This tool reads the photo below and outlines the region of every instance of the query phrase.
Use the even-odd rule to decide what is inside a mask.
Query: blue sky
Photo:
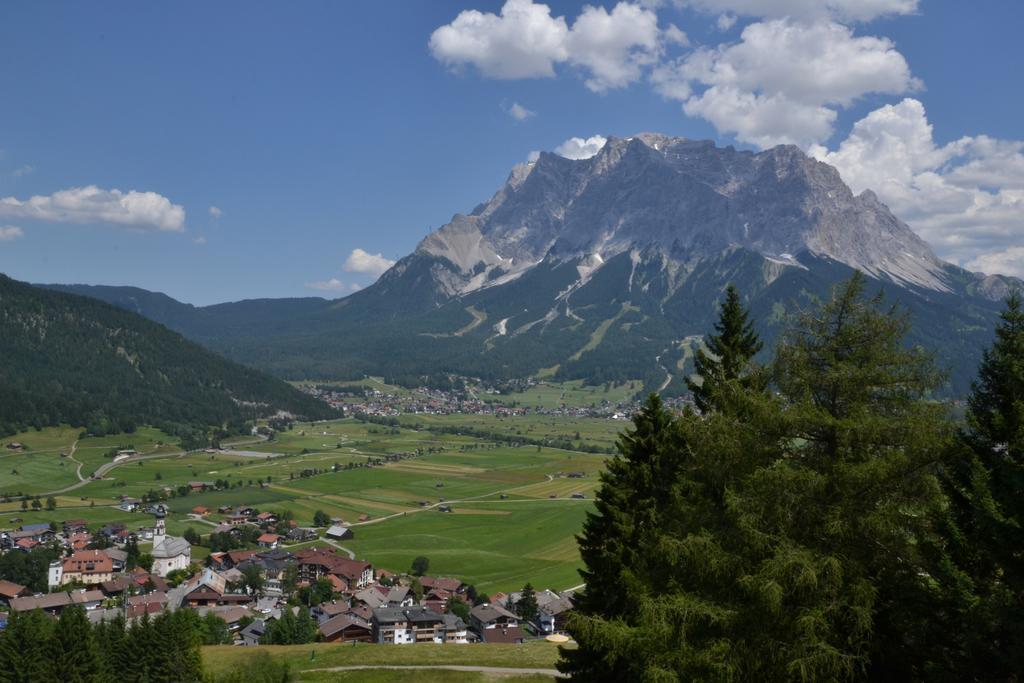
[[[1024,23],[1024,4],[1013,2],[958,3],[922,0],[698,0],[632,3],[509,2],[431,0],[411,3],[50,3],[6,3],[0,11],[0,70],[5,94],[0,112],[0,271],[27,281],[136,285],[198,304],[267,296],[339,296],[373,281],[384,262],[409,253],[424,235],[493,194],[514,165],[536,150],[554,150],[573,137],[657,131],[754,149],[790,141],[837,166],[856,191],[871,186],[945,258],[974,269],[1024,275],[1024,95],[1020,87],[1024,50],[1017,34]]]

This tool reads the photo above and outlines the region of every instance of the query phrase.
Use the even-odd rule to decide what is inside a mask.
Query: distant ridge
[[[225,425],[238,430],[249,419],[284,412],[313,419],[335,416],[335,411],[280,380],[225,359],[153,321],[98,300],[28,285],[0,274],[0,393],[0,434],[9,434],[29,427],[65,423],[100,433],[123,431],[142,424],[153,424],[174,433]],[[148,307],[166,313],[185,306],[167,297],[145,293]]]

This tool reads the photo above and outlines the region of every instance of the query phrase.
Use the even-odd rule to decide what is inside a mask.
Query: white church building
[[[153,547],[151,551],[153,562],[151,573],[165,578],[170,572],[180,569],[185,569],[189,566],[191,559],[191,546],[185,539],[166,535],[165,526],[166,510],[160,505],[155,512],[156,520],[153,538]]]

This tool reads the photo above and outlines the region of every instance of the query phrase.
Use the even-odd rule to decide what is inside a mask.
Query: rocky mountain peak
[[[547,258],[566,260],[597,255],[605,262],[617,254],[632,250],[660,252],[671,262],[689,262],[737,247],[760,253],[765,259],[797,267],[800,253],[823,256],[897,283],[939,290],[947,289],[942,263],[916,234],[869,191],[855,197],[833,167],[811,158],[790,144],[757,153],[716,146],[713,142],[645,132],[628,138],[611,137],[597,154],[587,159],[572,160],[544,152],[534,161],[514,167],[503,187],[468,216],[458,216],[420,243],[418,252],[445,260],[454,267],[445,289],[463,293],[515,276]]]

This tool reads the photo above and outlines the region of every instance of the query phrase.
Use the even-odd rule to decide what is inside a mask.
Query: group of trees
[[[857,274],[824,302],[792,319],[771,363],[761,368],[750,361],[760,347],[735,291],[729,293],[707,352],[697,358],[703,381],[692,388],[701,411],[674,416],[652,395],[618,444],[619,454],[610,462],[580,538],[585,584],[568,627],[580,647],[564,651],[560,669],[583,681],[771,680],[1014,680],[1024,669],[1024,372],[1024,313],[1019,296],[1009,298],[993,348],[985,354],[964,425],[956,422],[947,406],[931,398],[942,378],[928,354],[902,343],[909,324],[901,312],[865,295],[863,278]]]
[[[247,422],[260,414],[273,414],[281,409],[319,419],[337,417],[337,413],[326,404],[256,370],[233,363],[136,314],[96,300],[38,288],[0,275],[0,297],[5,303],[0,317],[5,333],[0,340],[0,436],[66,423],[97,435],[134,432],[137,425],[150,424],[181,438],[185,449],[208,446],[212,434],[245,433]]]
[[[172,683],[204,680],[199,647],[206,639],[207,623],[191,610],[166,612],[152,619],[145,615],[128,628],[122,618],[91,625],[82,609],[76,606],[65,609],[56,621],[37,611],[11,614],[6,629],[0,632],[0,681],[62,681],[78,683],[152,683],[163,682]]]

